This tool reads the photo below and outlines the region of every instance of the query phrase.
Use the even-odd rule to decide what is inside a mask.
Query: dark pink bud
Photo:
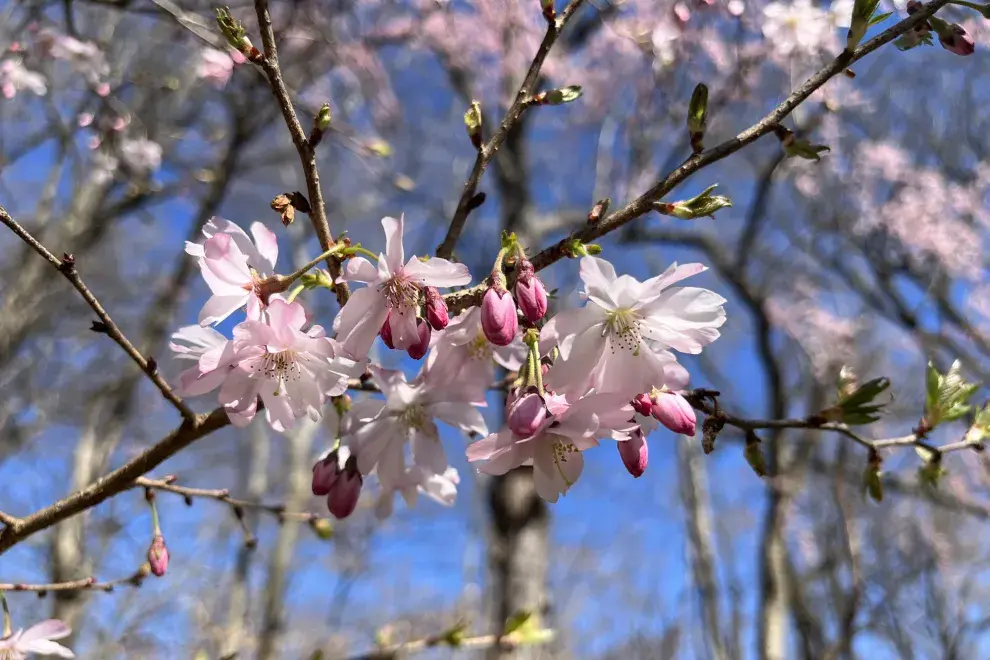
[[[530,322],[535,323],[544,317],[547,311],[548,301],[546,290],[541,280],[535,275],[535,271],[531,263],[523,258],[516,267],[518,274],[515,287],[515,295],[519,308]]]
[[[490,286],[483,299],[481,313],[482,325],[485,336],[493,344],[500,346],[507,346],[515,339],[518,329],[518,322],[515,303],[512,297],[505,289],[500,287]]]
[[[330,513],[340,520],[352,514],[356,507],[360,494],[363,482],[362,476],[358,470],[355,456],[350,456],[347,461],[344,468],[328,494],[327,503]]]
[[[632,400],[632,405],[636,412],[647,417],[652,414],[653,401],[648,394],[641,393]]]
[[[531,392],[523,395],[513,402],[507,411],[507,421],[510,429],[518,438],[528,438],[537,432],[546,418],[547,410],[542,396],[535,392]]]
[[[380,330],[380,336],[383,342],[389,349],[395,349],[392,339],[389,317],[390,313],[388,314]]]
[[[421,319],[417,319],[418,340],[407,348],[407,352],[410,357],[416,360],[420,359],[425,355],[429,348],[432,333],[431,324]]]
[[[432,328],[437,331],[445,329],[449,322],[448,308],[442,297],[439,293],[436,287],[427,287],[424,289],[426,304],[426,318]]]
[[[965,56],[972,55],[975,51],[975,41],[966,31],[963,27],[957,24],[949,24],[947,29],[939,32],[939,40],[942,47],[948,51],[961,56]]]
[[[165,574],[168,566],[169,558],[169,553],[163,535],[156,533],[153,538],[152,544],[149,548],[147,556],[151,571],[155,576],[160,577]]]
[[[325,496],[329,494],[341,471],[338,452],[336,450],[331,452],[323,459],[317,462],[313,467],[312,493],[317,496]]]
[[[629,473],[635,478],[641,477],[647,468],[648,460],[648,447],[645,435],[641,428],[637,428],[630,436],[629,440],[616,442],[617,448],[623,463]]]
[[[696,430],[696,415],[694,410],[684,397],[679,394],[671,392],[660,392],[656,397],[656,401],[652,407],[652,415],[662,424],[673,432],[686,435],[694,435]]]

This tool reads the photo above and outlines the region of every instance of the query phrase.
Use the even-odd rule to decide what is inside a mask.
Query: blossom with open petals
[[[404,220],[387,217],[382,220],[386,238],[386,251],[379,255],[377,268],[364,257],[353,257],[348,262],[342,280],[365,283],[369,285],[353,292],[336,319],[334,327],[341,343],[352,355],[366,356],[387,318],[392,345],[399,350],[406,350],[421,339],[416,322],[422,289],[429,286],[440,288],[469,284],[470,276],[466,266],[440,258],[431,258],[425,261],[413,256],[406,262],[402,243]]]
[[[4,60],[0,66],[0,89],[5,99],[13,99],[19,91],[27,90],[38,96],[44,96],[47,92],[47,83],[45,78],[42,74],[28,70],[20,59],[13,58]]]
[[[541,348],[545,353],[557,344],[560,354],[547,375],[546,383],[549,388],[572,397],[581,396],[592,388],[598,393],[615,392],[624,394],[629,398],[665,385],[672,389],[682,389],[687,386],[688,374],[667,349],[695,354],[719,337],[718,328],[726,321],[722,297],[706,289],[686,287],[670,287],[674,283],[705,270],[701,264],[673,265],[663,274],[642,282],[628,275],[617,277],[610,262],[594,257],[584,257],[581,261],[580,274],[585,286],[584,296],[590,301],[585,307],[563,311],[549,321],[541,331]]]
[[[625,438],[638,427],[633,420],[634,411],[627,397],[615,394],[590,394],[569,405],[559,397],[547,396],[547,408],[550,413],[534,434],[524,438],[517,436],[508,427],[470,445],[466,451],[469,462],[483,461],[478,468],[483,473],[498,475],[525,464],[532,464],[537,492],[545,501],[556,502],[560,494],[565,494],[580,476],[584,464],[583,451],[598,445],[598,438]]]
[[[207,81],[219,89],[223,89],[231,77],[234,69],[234,61],[227,52],[210,47],[204,47],[199,51],[196,66],[196,74],[197,78]]]
[[[275,430],[282,431],[291,428],[297,418],[308,416],[315,421],[321,419],[321,409],[327,397],[342,394],[347,389],[347,379],[362,371],[355,362],[337,354],[338,347],[321,326],[314,325],[303,331],[307,323],[306,313],[301,303],[276,299],[271,302],[262,320],[246,320],[234,328],[232,342],[236,362],[220,386],[219,401],[226,409],[233,424],[244,427],[256,414],[258,397],[264,402],[266,419]]]
[[[453,505],[456,499],[458,485],[460,481],[458,472],[454,467],[449,467],[441,474],[436,474],[417,465],[413,465],[406,472],[400,480],[398,486],[393,489],[383,489],[376,504],[375,509],[376,516],[380,519],[388,518],[393,513],[394,497],[396,493],[401,495],[409,508],[415,507],[419,494],[423,494],[443,506],[449,507]]]
[[[54,641],[58,639],[63,639],[71,634],[71,630],[64,622],[54,619],[49,619],[38,623],[25,630],[18,630],[8,637],[0,639],[0,658],[7,660],[24,660],[31,654],[35,654],[68,658],[74,658],[75,654],[69,649]]]
[[[266,275],[273,274],[278,252],[276,235],[259,222],[251,224],[251,231],[254,241],[238,226],[232,222],[218,218],[213,218],[203,227],[203,233],[208,239],[203,243],[186,242],[186,253],[198,258],[202,274],[213,294],[200,312],[199,323],[204,326],[221,322],[238,309],[247,305],[247,318],[257,320],[260,316],[263,302],[259,284]]]
[[[375,471],[383,488],[395,490],[401,487],[406,471],[405,448],[410,446],[414,464],[433,474],[443,474],[448,466],[435,419],[443,421],[464,431],[485,435],[488,431],[481,413],[470,400],[470,393],[464,390],[456,380],[443,382],[436,381],[430,376],[408,383],[403,372],[370,366],[373,380],[385,397],[385,402],[379,400],[362,406],[354,405],[347,415],[358,422],[348,427],[354,432],[347,442],[356,456],[360,473],[367,475]]]
[[[226,337],[212,328],[194,325],[183,327],[173,334],[169,345],[177,359],[196,360],[196,365],[181,372],[178,378],[178,384],[173,388],[178,396],[197,396],[216,389],[226,378],[235,361],[233,345]]]

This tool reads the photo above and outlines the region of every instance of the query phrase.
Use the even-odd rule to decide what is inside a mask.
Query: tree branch
[[[526,75],[516,94],[515,98],[497,130],[490,140],[479,149],[473,168],[465,184],[455,212],[443,242],[437,247],[436,257],[450,258],[472,208],[471,203],[479,183],[488,165],[516,123],[522,116],[529,105],[536,87],[544,61],[569,20],[576,12],[582,4],[584,0],[571,0],[562,13],[551,22]]]
[[[172,390],[158,372],[157,364],[153,358],[146,359],[127,339],[77,273],[74,260],[71,255],[65,254],[61,260],[56,257],[12,218],[4,208],[0,206],[0,220],[64,276],[76,289],[101,320],[101,325],[93,327],[110,337],[122,348],[157,387],[165,399],[171,403],[187,421],[195,419],[196,415]]]

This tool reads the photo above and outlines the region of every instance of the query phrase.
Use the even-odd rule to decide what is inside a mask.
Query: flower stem
[[[2,606],[3,616],[3,630],[1,635],[0,633],[0,638],[6,638],[12,636],[12,631],[11,618],[6,598],[4,592],[0,590],[0,606]]]
[[[288,303],[292,303],[296,298],[306,287],[303,285],[297,285],[290,293],[287,299]]]
[[[147,493],[150,493],[150,496],[146,498],[149,504],[151,511],[153,526],[153,535],[161,535],[159,519],[156,503],[153,491],[148,488]]]
[[[290,284],[298,279],[311,269],[327,258],[346,248],[343,243],[337,243],[317,257],[313,259],[299,269],[288,276],[284,276],[284,283],[286,287]]]
[[[344,251],[344,255],[349,256],[356,254],[361,254],[377,261],[380,256],[376,254],[358,244],[359,245],[352,246],[348,248]]]

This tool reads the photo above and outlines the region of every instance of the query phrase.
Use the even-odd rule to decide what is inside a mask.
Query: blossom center
[[[403,308],[414,307],[418,305],[420,289],[416,284],[407,277],[403,275],[396,275],[379,285],[379,289],[384,296],[388,307],[393,308]]]
[[[639,327],[639,315],[630,308],[617,308],[608,312],[603,330],[602,336],[610,335],[612,339],[612,350],[614,354],[615,346],[633,352],[634,356],[639,354],[642,339]]]
[[[491,359],[493,352],[492,345],[487,339],[483,333],[479,332],[475,338],[467,345],[469,357],[473,360],[486,360]]]
[[[558,436],[553,440],[552,451],[555,466],[568,488],[573,485],[569,478],[565,475],[561,464],[566,463],[571,454],[578,453],[578,450],[573,443]]]
[[[409,428],[421,431],[426,429],[428,418],[425,408],[422,405],[414,404],[407,407],[400,412],[398,416],[403,425]]]
[[[293,349],[289,349],[276,353],[270,353],[265,356],[262,369],[265,376],[278,382],[276,390],[274,394],[277,395],[281,392],[285,381],[290,380],[299,380],[301,373],[301,368],[298,362],[296,353]]]

